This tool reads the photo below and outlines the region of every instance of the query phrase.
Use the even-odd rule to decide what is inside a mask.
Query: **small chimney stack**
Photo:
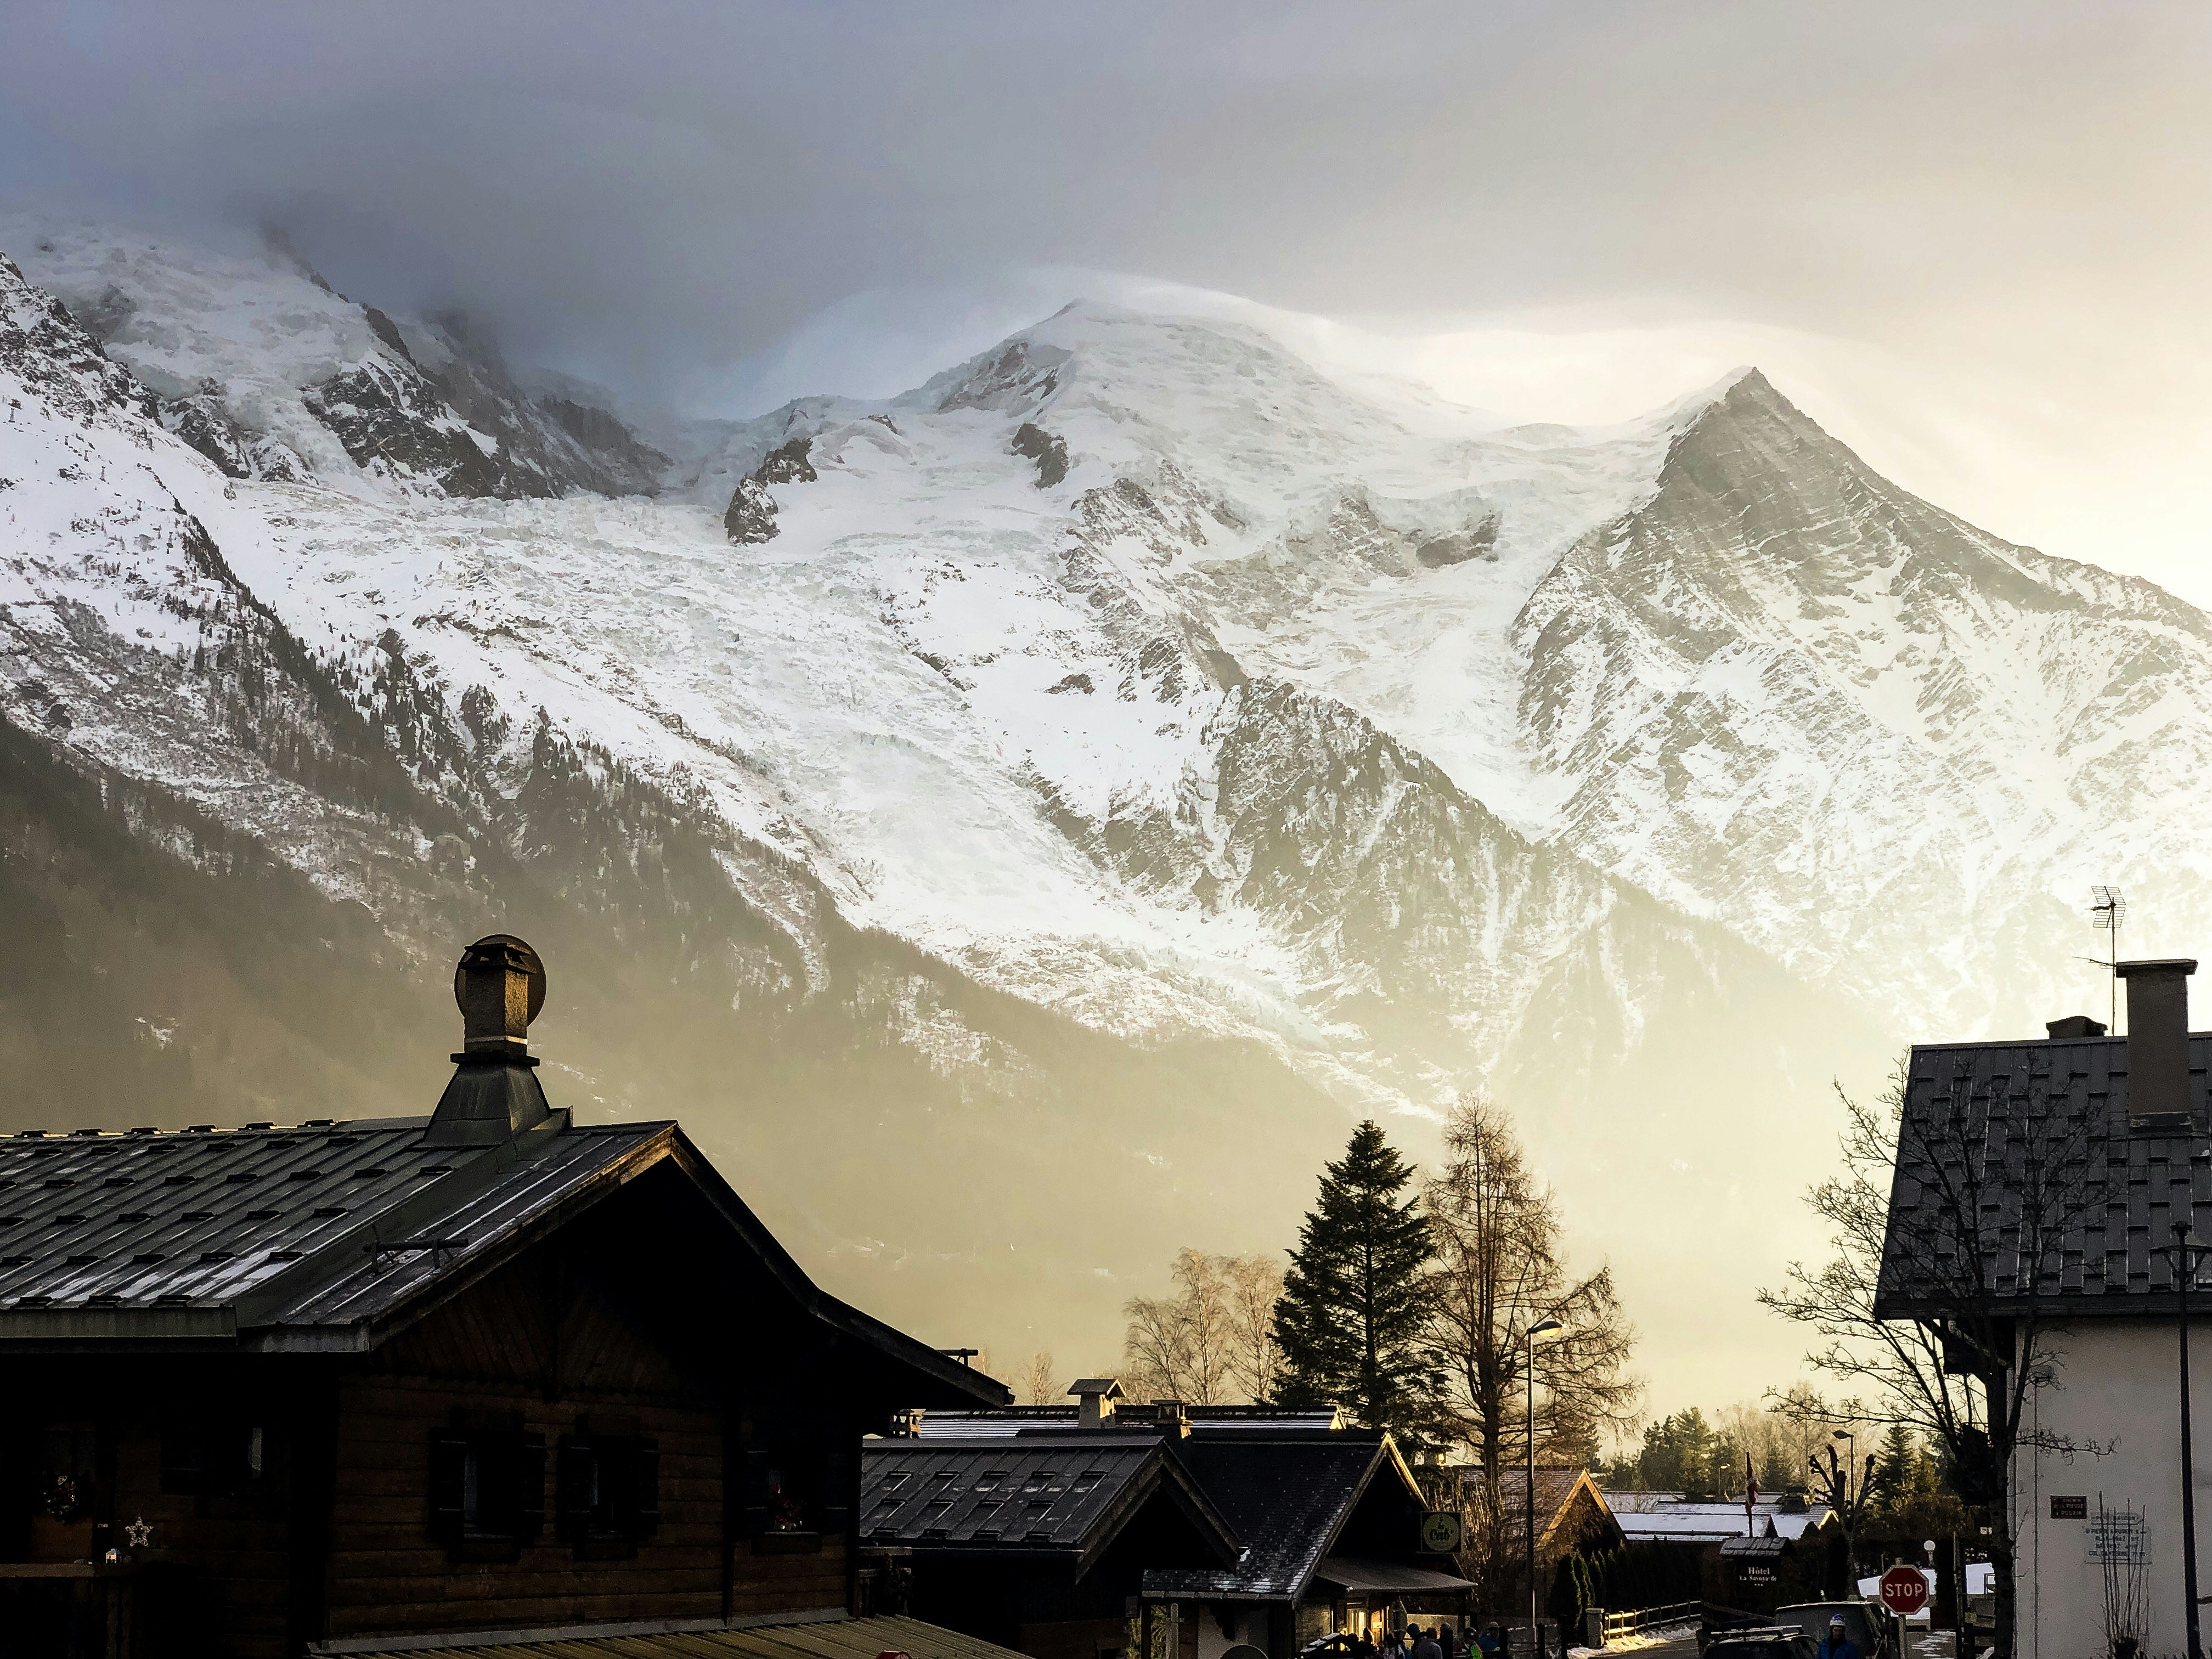
[[[545,987],[544,970],[535,951],[526,942],[509,935],[491,935],[468,946],[462,954],[455,972],[455,998],[464,1018],[465,1052],[526,1054],[527,1027],[542,1006]]]
[[[476,941],[463,951],[454,977],[454,997],[464,1019],[464,1048],[451,1056],[458,1067],[432,1117],[425,1142],[427,1146],[499,1146],[552,1115],[532,1070],[538,1062],[526,1052],[527,1028],[543,1007],[546,975],[537,951],[513,935],[495,934]]]
[[[2078,1040],[2105,1037],[2107,1031],[2106,1024],[2087,1016],[2075,1015],[2045,1023],[2049,1039],[2052,1041]]]
[[[1097,1429],[1110,1426],[1115,1411],[1115,1402],[1127,1397],[1116,1378],[1083,1378],[1073,1382],[1066,1392],[1079,1401],[1079,1422],[1083,1429]]]
[[[2127,985],[2128,1030],[2126,1039],[2129,1113],[2131,1125],[2144,1127],[2183,1127],[2190,1122],[2190,1066],[2186,980],[2198,964],[2190,958],[2119,963],[2115,970]]]

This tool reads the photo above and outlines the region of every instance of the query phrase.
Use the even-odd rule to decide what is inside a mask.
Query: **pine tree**
[[[1398,1198],[1414,1172],[1386,1142],[1380,1127],[1370,1121],[1355,1130],[1342,1159],[1325,1166],[1316,1206],[1305,1218],[1274,1315],[1275,1338],[1283,1355],[1284,1376],[1277,1397],[1285,1406],[1310,1407],[1335,1403],[1362,1426],[1387,1429],[1414,1441],[1436,1384],[1424,1351],[1433,1243],[1417,1195]]]

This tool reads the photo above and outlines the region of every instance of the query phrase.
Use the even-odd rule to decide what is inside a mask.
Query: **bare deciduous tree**
[[[1231,1328],[1231,1378],[1249,1403],[1266,1404],[1273,1399],[1281,1369],[1281,1357],[1273,1336],[1273,1311],[1283,1289],[1284,1272],[1280,1263],[1267,1255],[1255,1254],[1214,1258],[1224,1283]]]
[[[1057,1403],[1060,1396],[1054,1356],[1050,1351],[1039,1351],[1031,1357],[1019,1380],[1018,1389],[1025,1402],[1031,1406],[1043,1406]]]
[[[1625,1369],[1636,1336],[1618,1303],[1608,1267],[1577,1277],[1565,1266],[1556,1201],[1528,1168],[1508,1114],[1478,1091],[1456,1102],[1445,1126],[1446,1164],[1428,1182],[1425,1195],[1437,1248],[1431,1346],[1445,1385],[1436,1404],[1437,1434],[1468,1446],[1480,1468],[1468,1516],[1490,1592],[1504,1589],[1512,1532],[1504,1490],[1509,1471],[1524,1466],[1533,1431],[1538,1462],[1565,1454],[1580,1462],[1601,1431],[1626,1431],[1643,1385]],[[1533,1425],[1527,1407],[1528,1331],[1545,1319],[1559,1319],[1566,1328],[1534,1354],[1540,1389]]]
[[[1279,1363],[1272,1333],[1273,1306],[1280,1291],[1282,1271],[1266,1256],[1212,1255],[1187,1247],[1178,1253],[1171,1270],[1175,1290],[1163,1297],[1133,1297],[1127,1304],[1122,1381],[1138,1398],[1172,1398],[1191,1404],[1225,1404],[1240,1389],[1250,1400],[1264,1400],[1273,1385]]]
[[[2104,1203],[2101,1163],[2091,1169],[2092,1122],[2086,1110],[2038,1079],[2024,1097],[1967,1082],[1908,1114],[1906,1072],[1901,1067],[1878,1105],[1865,1107],[1838,1089],[1844,1109],[1838,1172],[1811,1190],[1809,1203],[1831,1230],[1835,1257],[1815,1268],[1792,1262],[1779,1289],[1759,1292],[1768,1310],[1809,1328],[1820,1342],[1807,1360],[1857,1394],[1833,1407],[1813,1396],[1793,1412],[1807,1420],[1852,1419],[1914,1427],[1945,1448],[1960,1497],[1982,1510],[1993,1571],[2000,1651],[2010,1652],[2016,1626],[2014,1574],[2018,1506],[2008,1501],[2009,1469],[2023,1448],[2078,1453],[2099,1449],[2035,1431],[2033,1400],[2058,1374],[2052,1323],[2064,1310],[2045,1297],[2058,1287],[2065,1246],[2091,1206]]]

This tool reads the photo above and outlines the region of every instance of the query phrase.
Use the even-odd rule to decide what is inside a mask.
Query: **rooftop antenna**
[[[2119,963],[2122,926],[2128,910],[2122,890],[2111,885],[2094,885],[2091,910],[2095,928],[2111,933],[2110,960],[2102,962],[2111,974],[2110,1008],[2107,1030],[2117,1034],[2117,968]]]

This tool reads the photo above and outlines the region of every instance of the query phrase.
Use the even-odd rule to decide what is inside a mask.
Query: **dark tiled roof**
[[[1794,1541],[1778,1535],[1732,1537],[1723,1540],[1719,1547],[1723,1557],[1733,1559],[1777,1559],[1791,1552]]]
[[[234,1327],[349,1324],[370,1319],[450,1265],[484,1253],[561,1199],[673,1130],[668,1123],[568,1127],[561,1115],[499,1147],[426,1146],[428,1117],[160,1133],[21,1134],[0,1139],[0,1314],[77,1310],[90,1316],[222,1310]],[[452,1249],[420,1248],[429,1240],[453,1241]]]
[[[1460,1591],[1475,1588],[1470,1581],[1449,1574],[1403,1563],[1332,1556],[1323,1559],[1316,1575],[1323,1581],[1352,1589],[1389,1594],[1418,1594]]]
[[[1006,1407],[987,1410],[932,1412],[924,1415],[915,1428],[919,1437],[930,1440],[996,1438],[1010,1433],[1055,1429],[1074,1431],[1079,1425],[1079,1410],[1073,1405]],[[1279,1433],[1286,1429],[1316,1430],[1341,1427],[1340,1414],[1333,1407],[1310,1412],[1267,1407],[1193,1405],[1181,1408],[1191,1428],[1209,1432]],[[1111,1419],[1119,1427],[1152,1427],[1158,1419],[1153,1403],[1121,1404]]]
[[[1201,1599],[1285,1599],[1301,1595],[1371,1478],[1395,1456],[1378,1432],[1358,1430],[1289,1431],[1270,1436],[1208,1429],[1194,1431],[1180,1453],[1245,1546],[1245,1556],[1235,1568],[1208,1571],[1152,1571],[1144,1575],[1146,1594]]]
[[[867,1543],[987,1553],[1089,1554],[1107,1543],[1153,1492],[1167,1486],[1200,1516],[1202,1528],[1214,1532],[1224,1559],[1235,1559],[1238,1543],[1165,1442],[1156,1435],[1078,1430],[1066,1435],[1031,1434],[995,1441],[893,1439],[864,1443],[860,1534]]]
[[[2063,1303],[2067,1311],[2147,1314],[2171,1309],[2174,1285],[2168,1262],[2150,1250],[2170,1241],[2176,1221],[2192,1222],[2200,1237],[2212,1234],[2212,1170],[2191,1157],[2206,1146],[2208,1065],[2212,1065],[2212,1034],[2189,1036],[2188,1124],[2130,1125],[2126,1039],[2101,1037],[1918,1046],[1912,1050],[1877,1313],[1899,1317],[1919,1304],[1912,1291],[1914,1243],[1940,1220],[1929,1189],[1926,1147],[1962,1147],[1961,1173],[1986,1189],[1990,1218],[1980,1227],[1983,1279],[1996,1301],[2029,1295]],[[2031,1153],[2062,1146],[2079,1181],[2062,1236],[2052,1239],[2040,1265],[2021,1261],[2015,1237],[1996,1218],[2016,1200]],[[1971,1124],[1971,1146],[1965,1133],[1945,1126]]]
[[[892,1362],[912,1403],[975,1405],[1004,1401],[1004,1387],[820,1291],[672,1122],[575,1126],[562,1110],[493,1146],[433,1145],[430,1117],[164,1132],[23,1133],[0,1139],[0,1341],[73,1345],[156,1340],[258,1349],[365,1349],[434,1301],[441,1280],[466,1282],[571,1211],[665,1160],[683,1168],[743,1243],[806,1313]]]

